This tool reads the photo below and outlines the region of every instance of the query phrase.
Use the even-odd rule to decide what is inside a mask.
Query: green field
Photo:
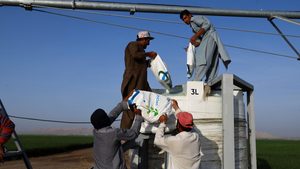
[[[258,169],[300,169],[300,140],[295,141],[291,140],[257,140],[257,163]]]
[[[300,140],[295,141],[291,140],[257,140],[257,163],[258,169],[300,169]],[[29,157],[53,154],[83,148],[92,147],[93,137],[91,136],[64,136],[42,135],[19,135],[20,139]],[[16,148],[14,144],[11,139],[6,146],[9,150],[15,150]]]
[[[32,157],[35,156],[47,155],[74,150],[83,148],[92,147],[93,137],[91,136],[64,136],[44,135],[20,135],[19,138],[28,156]],[[5,146],[10,150],[16,150],[16,147],[11,138],[7,145]]]

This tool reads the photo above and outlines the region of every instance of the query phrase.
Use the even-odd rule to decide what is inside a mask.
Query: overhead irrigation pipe
[[[15,6],[21,6],[29,9],[33,7],[45,6],[52,7],[60,8],[79,9],[100,10],[115,11],[126,11],[132,14],[136,12],[154,13],[158,13],[177,14],[181,11],[185,9],[189,10],[191,13],[196,14],[219,16],[249,17],[264,18],[269,18],[273,16],[279,16],[296,19],[300,19],[300,12],[286,11],[265,11],[243,10],[231,10],[206,8],[200,7],[190,6],[168,5],[156,4],[134,3],[107,2],[95,1],[94,2],[88,1],[78,1],[72,0],[74,1],[56,0],[0,0],[0,5]]]

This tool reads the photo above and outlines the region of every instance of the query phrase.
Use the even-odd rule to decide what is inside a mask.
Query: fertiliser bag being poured
[[[164,88],[168,89],[168,90],[172,88],[172,82],[170,74],[168,71],[166,66],[159,55],[158,55],[154,58],[156,59],[151,60],[150,64],[151,68],[152,71],[154,75],[158,81]]]
[[[147,122],[152,123],[158,122],[160,116],[164,114],[168,115],[172,114],[172,100],[169,98],[165,96],[161,95],[151,92],[139,90],[135,90],[128,99],[128,102],[129,106],[135,104],[137,109],[140,109],[141,111],[142,116]]]

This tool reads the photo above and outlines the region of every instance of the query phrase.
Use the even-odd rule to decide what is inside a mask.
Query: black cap
[[[103,109],[98,109],[94,111],[90,118],[90,120],[95,129],[97,129],[97,130],[107,126],[111,125],[110,119],[109,118],[106,113]]]

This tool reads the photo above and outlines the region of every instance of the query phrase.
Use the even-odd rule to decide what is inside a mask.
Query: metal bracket
[[[136,11],[136,8],[131,8],[130,11],[130,15],[134,15]]]
[[[296,59],[300,61],[300,55],[296,48],[295,48],[282,32],[272,20],[276,17],[271,16],[271,17],[268,18],[268,20],[271,24],[281,36],[286,42],[292,50],[296,53],[298,57],[298,58]]]
[[[20,6],[22,6],[25,10],[32,11],[32,7],[33,9],[32,4],[28,3],[30,4],[20,4]]]
[[[72,9],[74,10],[76,8],[76,4],[75,0],[73,0],[72,3]]]
[[[300,26],[300,22],[295,21],[285,17],[279,16],[271,16],[273,17],[286,22],[298,25]]]

